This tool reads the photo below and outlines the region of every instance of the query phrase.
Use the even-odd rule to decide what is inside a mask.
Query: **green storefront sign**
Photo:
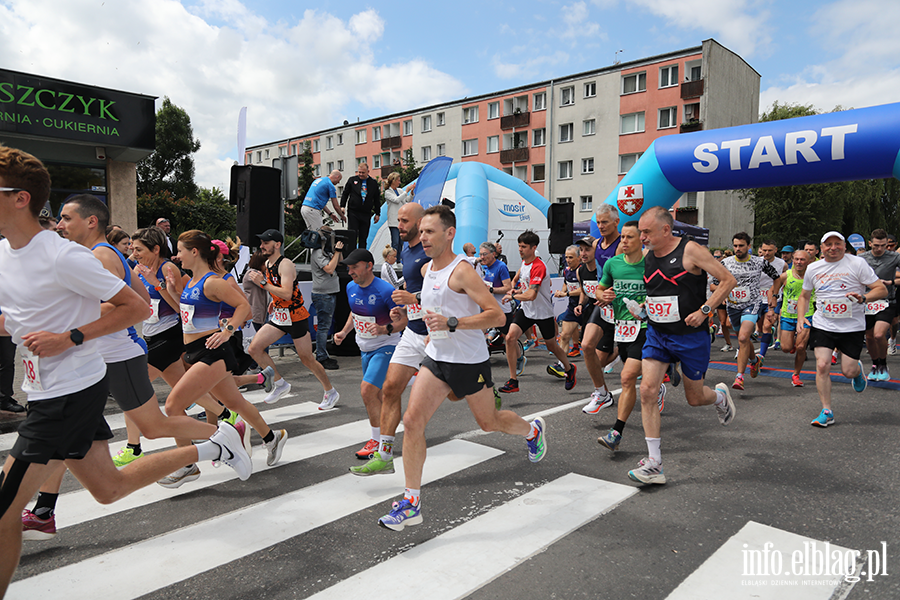
[[[0,131],[37,136],[81,141],[99,145],[153,150],[155,146],[155,109],[153,97],[88,86],[0,69]]]

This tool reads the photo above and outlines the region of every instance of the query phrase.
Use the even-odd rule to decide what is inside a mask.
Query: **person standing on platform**
[[[323,225],[323,211],[328,212],[327,207],[330,201],[336,216],[332,215],[333,220],[344,222],[346,218],[343,210],[339,204],[337,198],[336,184],[342,180],[342,173],[338,170],[333,170],[328,177],[323,177],[315,180],[310,187],[301,206],[301,214],[309,230],[319,230]]]
[[[357,241],[354,247],[346,249],[349,253],[356,248],[366,248],[369,232],[370,222],[374,216],[374,223],[378,222],[380,218],[381,197],[379,184],[375,179],[369,176],[369,169],[367,164],[364,162],[359,164],[356,175],[349,178],[341,196],[340,206],[346,209],[349,229],[357,232]]]

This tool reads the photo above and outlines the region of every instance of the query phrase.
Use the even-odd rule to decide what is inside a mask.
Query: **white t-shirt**
[[[7,239],[0,242],[0,275],[5,283],[0,288],[0,309],[6,318],[5,328],[22,352],[28,352],[21,343],[24,334],[40,331],[63,333],[100,319],[100,303],[115,296],[126,284],[106,270],[87,248],[64,239],[52,231],[41,231],[23,248],[12,250]],[[101,380],[106,372],[105,362],[98,352],[96,340],[89,340],[56,356],[39,358],[37,369],[43,391],[30,390],[23,386],[29,402],[59,397],[85,389]]]
[[[760,274],[760,289],[762,293],[770,289],[774,284],[774,280],[767,274],[764,272]],[[786,264],[783,259],[776,257],[770,263],[781,276],[785,270]]]
[[[834,262],[819,260],[808,265],[803,282],[803,290],[816,292],[816,310],[813,316],[812,325],[819,329],[837,333],[865,331],[865,306],[846,296],[850,292],[865,294],[868,286],[878,281],[878,277],[870,266],[861,258],[847,254],[840,261]]]
[[[525,316],[536,321],[554,317],[554,313],[552,304],[551,281],[546,266],[542,260],[536,256],[531,263],[523,263],[519,269],[517,285],[521,292],[527,291],[532,285],[538,286],[536,298],[531,301],[523,301],[521,305]]]

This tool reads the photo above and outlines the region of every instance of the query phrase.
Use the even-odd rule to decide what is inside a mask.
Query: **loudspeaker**
[[[237,206],[237,233],[243,244],[253,247],[259,247],[257,235],[269,229],[281,229],[282,208],[281,187],[281,171],[270,167],[247,165],[234,165],[231,171],[230,203]]]
[[[564,254],[567,247],[573,244],[574,234],[573,228],[574,224],[574,203],[555,203],[550,205],[548,213],[548,227],[550,231],[548,243],[550,254]]]

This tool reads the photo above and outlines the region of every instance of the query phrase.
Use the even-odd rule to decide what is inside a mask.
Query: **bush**
[[[198,228],[214,238],[223,239],[229,236],[236,239],[236,207],[230,205],[224,195],[213,188],[212,192],[202,189],[198,199],[182,198],[176,200],[168,190],[139,196],[137,200],[138,227],[147,227],[153,225],[159,217],[166,217],[170,220],[172,237],[176,238],[182,232]]]

